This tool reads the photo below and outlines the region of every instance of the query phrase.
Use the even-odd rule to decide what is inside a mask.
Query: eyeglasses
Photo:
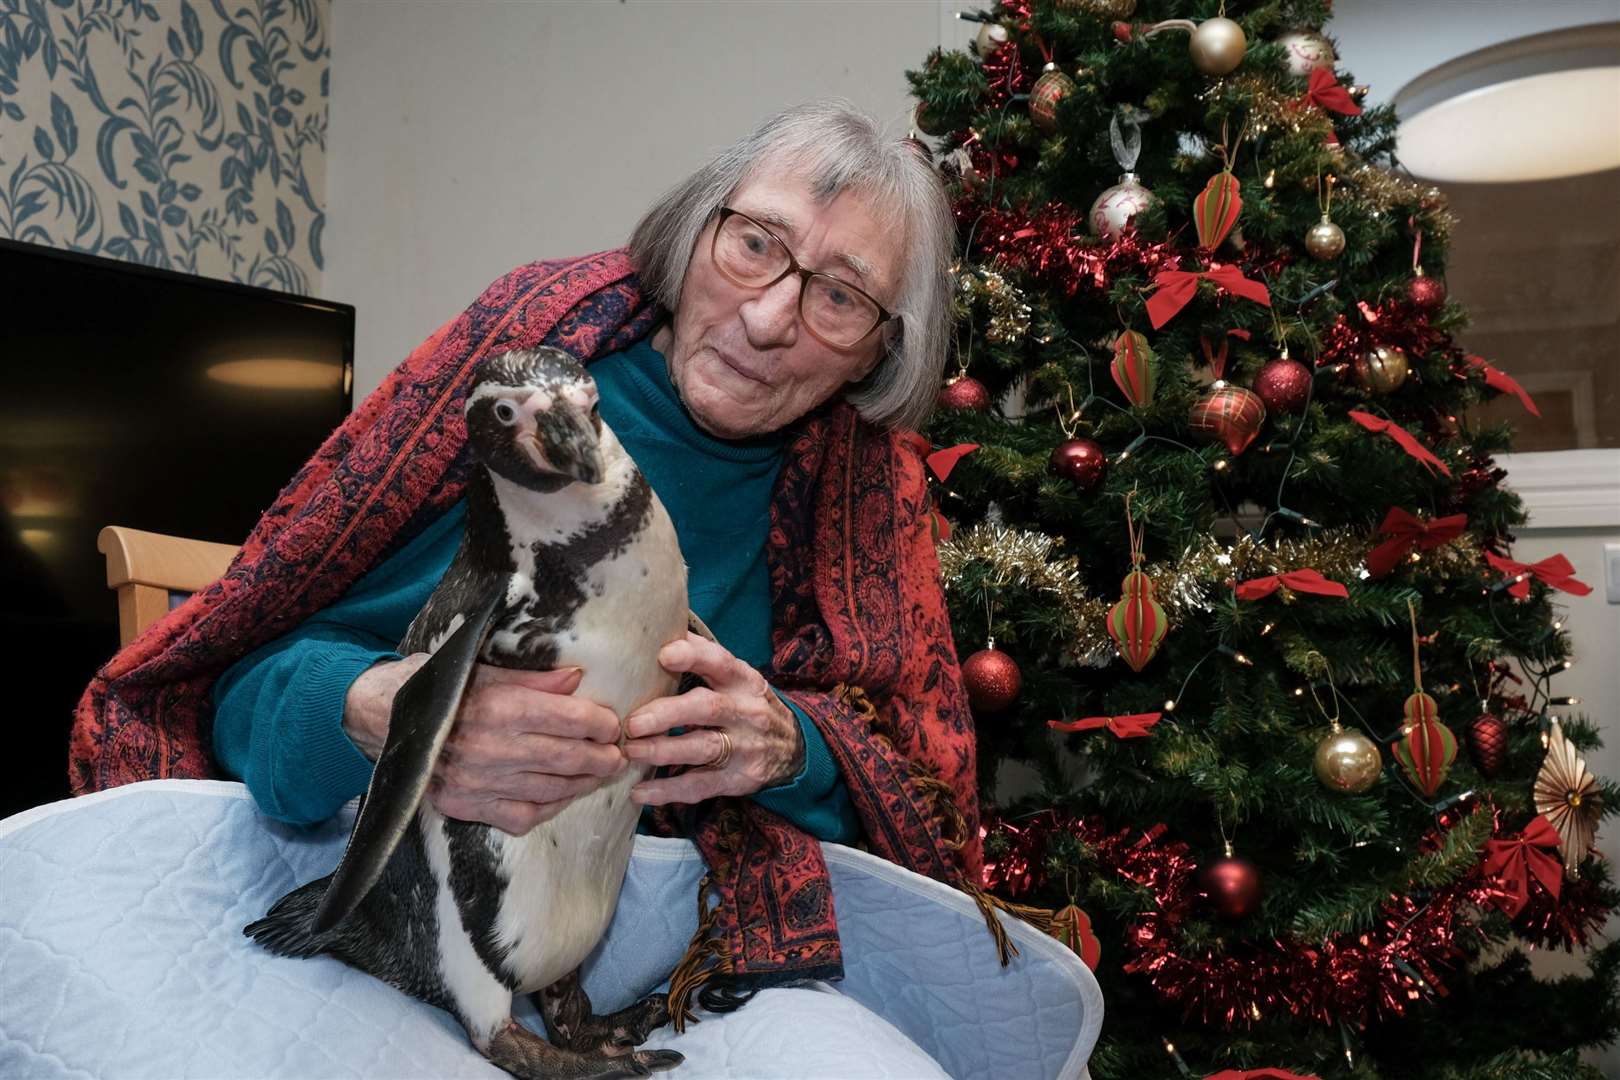
[[[884,323],[896,317],[864,291],[840,278],[802,268],[783,241],[768,228],[744,213],[722,206],[712,240],[711,258],[718,269],[731,283],[748,288],[767,288],[796,273],[801,282],[797,309],[807,331],[821,343],[837,350],[851,350]]]

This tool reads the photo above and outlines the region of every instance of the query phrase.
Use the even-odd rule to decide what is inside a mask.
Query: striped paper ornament
[[[1240,182],[1230,171],[1224,171],[1211,177],[1200,194],[1194,199],[1194,221],[1201,247],[1212,249],[1220,245],[1236,225],[1243,204],[1239,194]]]
[[[1106,628],[1124,660],[1138,674],[1153,658],[1168,629],[1168,621],[1164,609],[1156,600],[1152,580],[1140,569],[1132,569],[1122,583],[1122,598],[1110,610]]]
[[[1401,739],[1392,744],[1392,752],[1408,778],[1426,797],[1433,798],[1444,782],[1457,752],[1457,744],[1453,732],[1438,720],[1438,705],[1430,695],[1421,691],[1408,697],[1403,708],[1406,720]]]
[[[1439,721],[1439,707],[1435,700],[1423,690],[1420,659],[1420,641],[1413,602],[1408,600],[1409,616],[1411,620],[1415,692],[1407,698],[1403,708],[1405,718],[1400,739],[1391,745],[1391,752],[1410,781],[1428,798],[1433,798],[1445,780],[1457,752],[1457,743],[1452,731]]]
[[[1126,330],[1119,335],[1114,345],[1114,357],[1111,367],[1112,377],[1126,399],[1131,405],[1140,408],[1150,405],[1153,398],[1156,378],[1153,353],[1144,335],[1136,331]]]

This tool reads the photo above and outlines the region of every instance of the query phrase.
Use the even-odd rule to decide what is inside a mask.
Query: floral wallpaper
[[[330,0],[0,0],[0,236],[299,293],[318,292],[323,265]]]

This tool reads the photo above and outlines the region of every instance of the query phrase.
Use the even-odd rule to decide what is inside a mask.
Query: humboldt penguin
[[[458,1017],[483,1056],[518,1077],[548,1080],[643,1076],[679,1064],[678,1052],[633,1050],[668,1019],[666,999],[658,994],[611,1016],[592,1017],[577,971],[611,921],[629,858],[639,811],[628,792],[649,770],[634,764],[519,838],[480,823],[445,818],[423,797],[476,662],[537,671],[577,666],[584,671],[576,693],[626,716],[646,701],[674,692],[678,681],[657,663],[659,649],[689,628],[687,576],[672,523],[647,481],[599,415],[597,386],[579,362],[559,349],[544,348],[493,355],[478,370],[464,403],[469,447],[477,460],[467,487],[468,513],[465,539],[436,589],[409,627],[398,651],[433,654],[395,695],[387,738],[337,871],[289,893],[243,932],[281,956],[332,955]],[[550,1041],[511,1019],[515,993],[535,994]]]

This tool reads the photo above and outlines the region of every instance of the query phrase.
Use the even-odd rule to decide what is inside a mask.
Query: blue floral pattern
[[[331,0],[0,0],[0,236],[299,293],[315,292],[324,263],[325,170],[330,54],[326,36]]]

